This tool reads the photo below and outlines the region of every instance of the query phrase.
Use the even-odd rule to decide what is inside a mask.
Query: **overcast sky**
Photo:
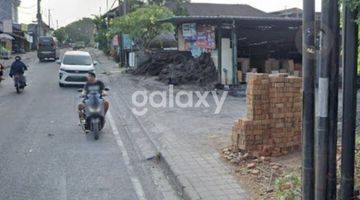
[[[84,17],[90,17],[95,14],[98,15],[101,7],[101,12],[104,13],[107,7],[107,0],[42,0],[42,9],[43,17],[44,21],[48,22],[48,9],[52,10],[51,11],[51,26],[55,28],[57,19],[60,27],[70,23],[73,21],[80,19]],[[226,0],[226,3],[237,4],[248,4],[254,7],[268,12],[282,9],[287,8],[297,7],[302,8],[302,0]],[[30,23],[36,20],[36,4],[37,0],[21,0],[22,2],[19,11],[20,23]],[[192,0],[192,2],[213,3],[224,3],[224,0]],[[321,0],[316,0],[317,10],[320,10],[320,6]],[[117,2],[117,0],[108,0],[110,9],[113,2]]]

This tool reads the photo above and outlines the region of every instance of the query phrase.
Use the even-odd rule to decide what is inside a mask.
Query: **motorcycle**
[[[14,75],[14,85],[16,89],[16,91],[19,95],[22,91],[23,93],[24,88],[26,87],[26,83],[25,76],[20,74],[16,74],[18,75]]]
[[[91,91],[86,95],[84,99],[85,109],[83,110],[84,118],[80,120],[80,124],[82,128],[82,130],[87,134],[89,130],[94,136],[94,139],[98,141],[100,132],[104,127],[105,123],[105,117],[104,100],[102,95],[98,92]],[[79,88],[78,92],[82,92],[84,90],[80,89]],[[109,91],[109,89],[105,87],[105,91]]]

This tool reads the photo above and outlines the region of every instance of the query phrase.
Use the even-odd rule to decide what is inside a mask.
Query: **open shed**
[[[175,24],[177,28],[177,38],[180,51],[191,51],[195,57],[202,52],[207,52],[211,53],[219,74],[219,78],[222,84],[231,85],[235,85],[246,81],[246,73],[251,72],[275,73],[282,72],[301,75],[301,27],[302,21],[298,18],[287,18],[268,16],[176,16],[168,19],[161,20],[161,22],[169,22]]]

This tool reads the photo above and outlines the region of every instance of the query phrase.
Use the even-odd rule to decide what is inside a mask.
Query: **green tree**
[[[341,0],[344,1],[346,3],[347,3],[354,9],[356,9],[360,7],[360,0]]]
[[[68,37],[67,33],[64,27],[60,28],[54,31],[54,35],[57,39],[60,44],[63,44]]]
[[[93,22],[95,25],[96,29],[96,33],[94,39],[99,45],[99,49],[100,49],[106,53],[108,53],[109,48],[108,45],[108,41],[107,32],[108,34],[106,19],[104,16],[95,16],[94,20],[93,18]]]
[[[152,40],[157,36],[164,31],[173,31],[173,26],[169,23],[158,23],[158,20],[166,18],[173,16],[173,13],[167,8],[155,5],[151,5],[144,7],[140,8],[135,11],[128,14],[128,15],[116,18],[111,21],[110,26],[110,36],[123,33],[129,34],[139,48],[147,48]]]
[[[157,5],[162,6],[166,4],[164,3],[175,3],[176,7],[176,8],[173,9],[174,14],[180,16],[184,15],[188,15],[187,10],[185,6],[186,3],[190,3],[190,0],[150,0],[147,2],[151,5]]]
[[[139,8],[143,7],[145,5],[144,1],[140,0],[128,0],[128,2],[127,2],[129,6],[131,12],[134,11]]]
[[[359,9],[360,7],[360,0],[342,0],[344,3],[348,3],[351,7],[351,8],[355,9]],[[357,69],[359,76],[360,74],[360,54],[358,57],[358,71]],[[360,17],[358,16],[357,22],[359,23],[360,21]],[[358,50],[360,51],[360,46],[358,46]],[[359,37],[360,35],[360,30],[359,32]]]
[[[92,42],[94,41],[94,36],[95,28],[96,28],[94,23],[92,19],[88,18],[83,18],[83,19],[76,21],[66,26],[65,29],[69,37],[69,40],[73,42],[78,42],[82,41],[83,42],[87,45]]]

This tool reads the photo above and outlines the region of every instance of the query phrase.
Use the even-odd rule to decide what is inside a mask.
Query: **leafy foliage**
[[[116,18],[111,21],[110,26],[110,36],[122,33],[129,34],[134,40],[138,47],[143,48],[147,48],[151,41],[157,36],[164,31],[173,31],[173,26],[169,23],[158,23],[158,20],[166,18],[173,16],[173,13],[168,9],[160,6],[154,5],[150,5],[145,7],[140,8],[135,11],[128,14],[128,15]]]
[[[275,180],[275,188],[276,198],[280,200],[301,200],[301,185],[302,185],[301,181],[300,176],[293,173],[291,173],[286,175]]]
[[[355,9],[359,9],[360,7],[360,0],[341,0],[345,3],[349,4],[351,8],[355,10]],[[360,73],[360,54],[358,57],[358,67],[357,71],[359,75]],[[357,23],[359,24],[360,22],[360,18],[358,15]],[[360,50],[360,46],[358,46],[358,50]],[[360,33],[359,31],[359,35],[360,37]]]
[[[108,41],[107,34],[108,32],[107,27],[106,18],[102,16],[94,16],[96,17],[92,20],[95,25],[97,32],[96,32],[94,40],[99,44],[99,49],[100,49],[106,53],[108,53],[109,48],[108,45]]]
[[[82,19],[74,22],[70,24],[55,31],[55,37],[61,42],[83,42],[87,45],[92,42],[94,41],[94,34],[95,26],[92,19],[88,18],[84,18]]]
[[[345,1],[343,2],[349,4],[351,8],[356,9],[360,7],[360,0],[343,0],[341,1]]]
[[[83,42],[87,45],[95,39],[93,37],[94,35],[95,26],[91,18],[84,18],[80,20],[72,23],[65,27],[69,37],[69,40],[72,42],[78,42],[82,41]]]
[[[54,36],[56,37],[60,44],[62,44],[67,40],[68,36],[66,31],[64,27],[63,27],[61,28],[60,28],[54,31]]]
[[[187,3],[190,3],[190,0],[150,0],[148,1],[150,5],[157,5],[162,6],[166,3],[174,3],[176,4],[176,8],[173,10],[174,14],[179,16],[184,15],[188,15],[187,11],[185,7],[186,2]]]
[[[128,0],[127,2],[130,8],[130,11],[134,11],[139,8],[144,6],[145,5],[144,1],[140,0]]]

